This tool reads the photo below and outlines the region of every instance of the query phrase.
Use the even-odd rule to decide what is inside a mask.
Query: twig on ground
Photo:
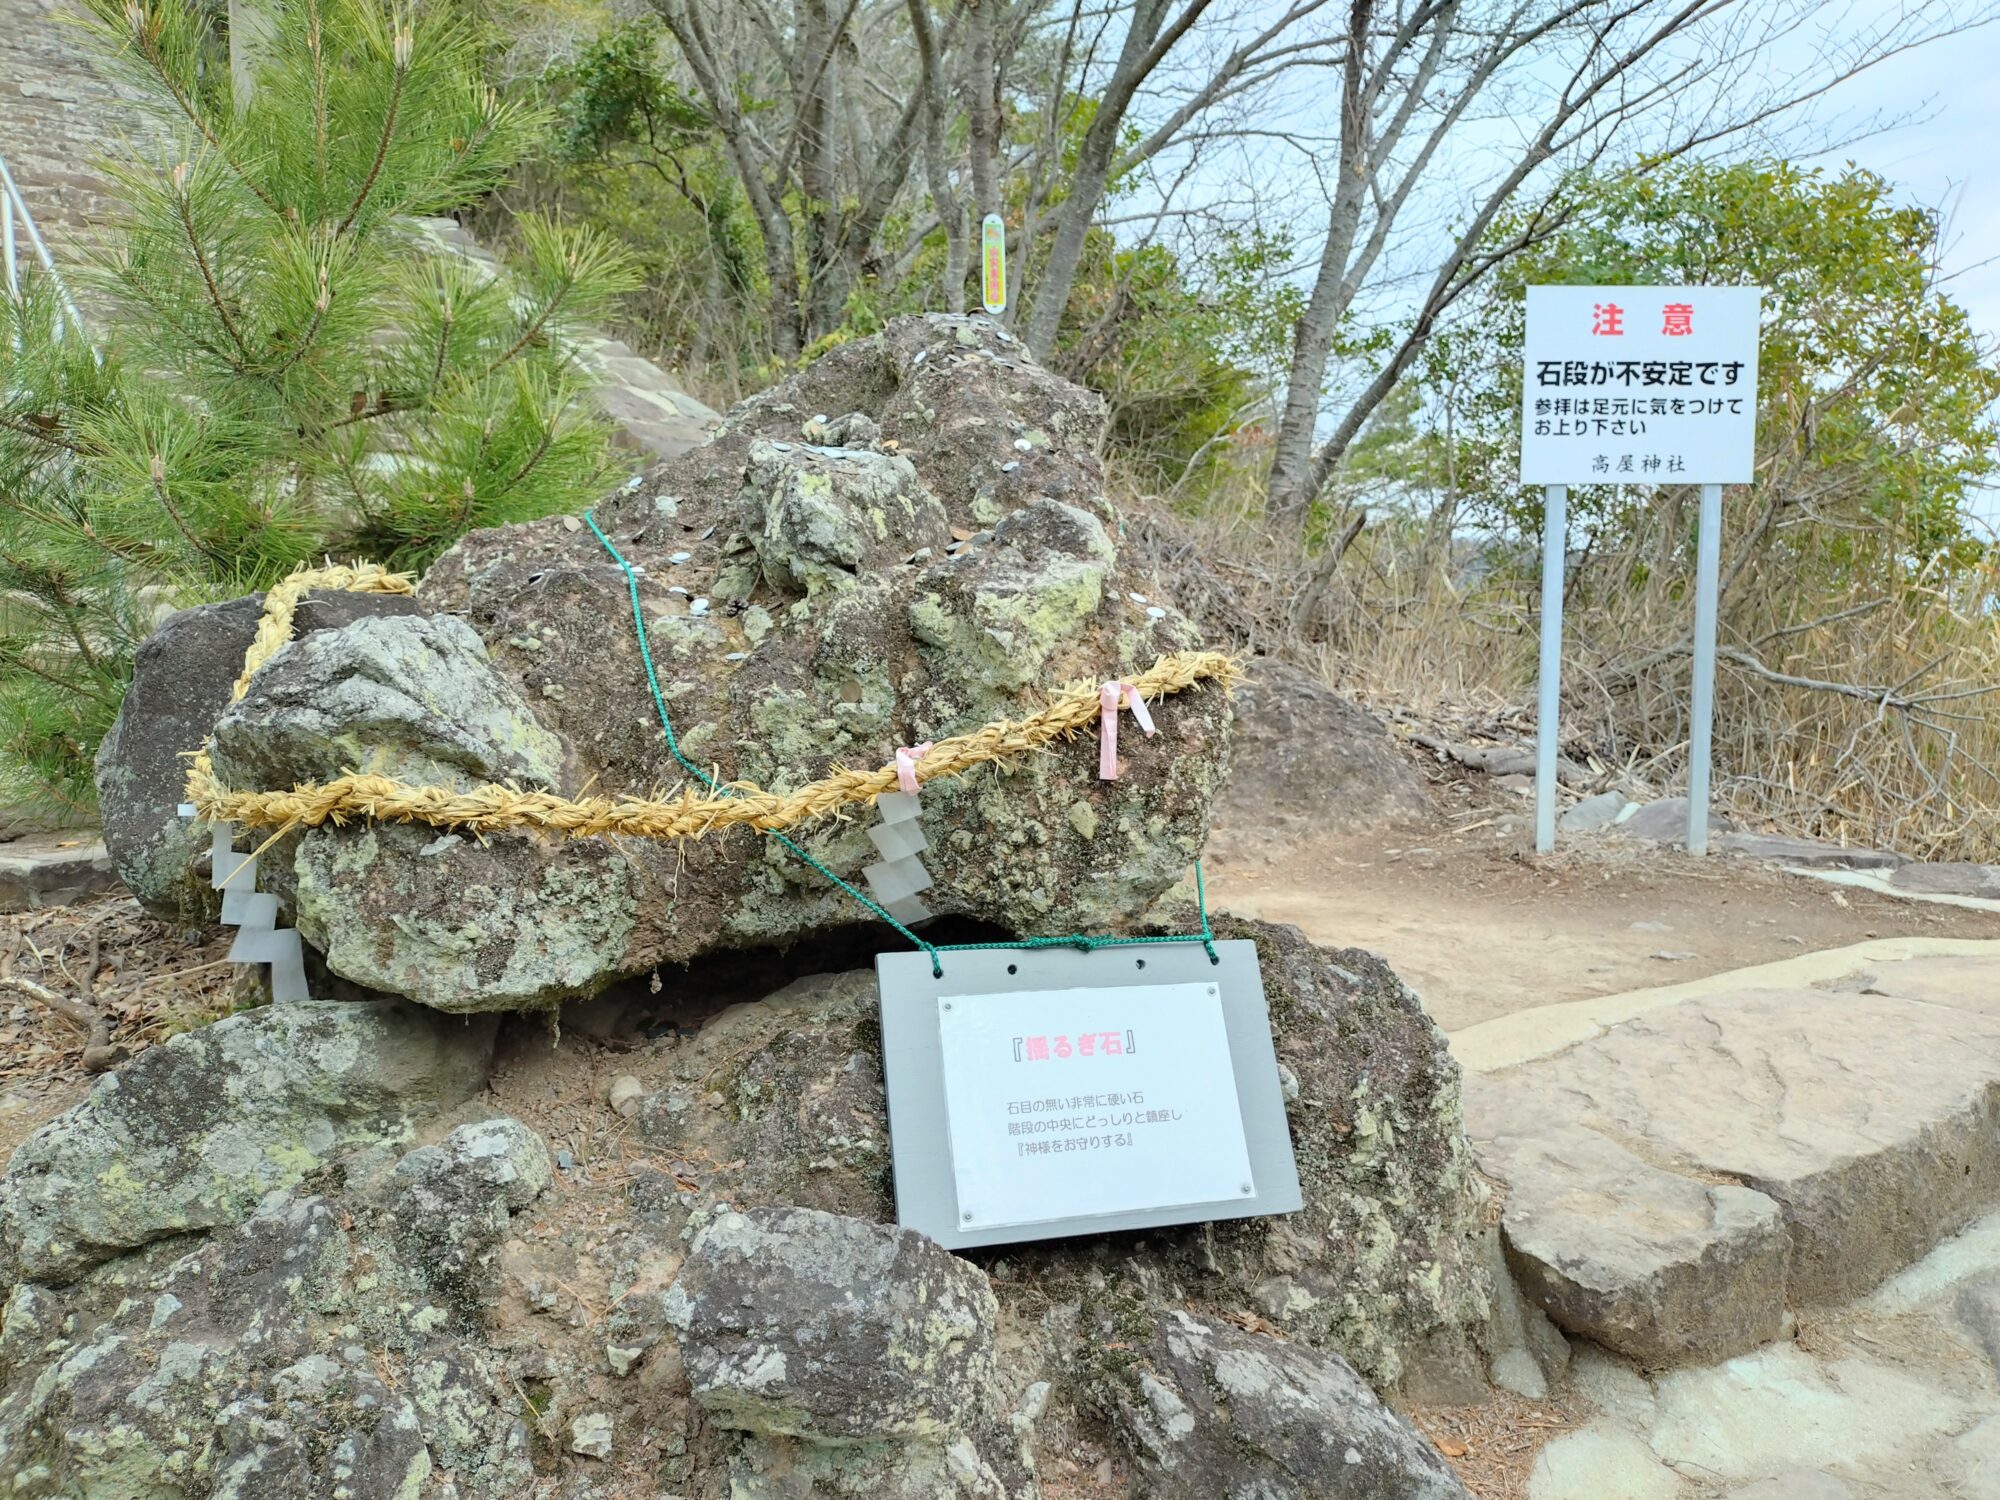
[[[94,1001],[94,984],[101,965],[101,940],[95,925],[89,930],[88,951],[82,973],[74,977],[81,998],[68,997],[40,983],[16,974],[15,967],[25,935],[23,924],[10,924],[10,937],[4,957],[0,957],[0,988],[24,995],[87,1033],[82,1059],[86,1072],[103,1072],[127,1059],[127,1048],[110,1043],[108,1019]]]

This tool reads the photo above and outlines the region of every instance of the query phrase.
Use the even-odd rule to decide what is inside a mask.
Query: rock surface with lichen
[[[189,753],[200,747],[228,706],[262,613],[262,594],[173,612],[139,648],[118,717],[100,745],[94,768],[105,844],[123,883],[151,913],[169,920],[194,921],[213,917],[220,902],[208,879],[208,827],[180,817]],[[389,618],[418,612],[416,601],[399,595],[316,592],[299,601],[293,631],[298,639],[365,619]]]
[[[358,768],[454,789],[484,778],[564,794],[654,795],[689,782],[661,730],[630,612],[634,597],[646,620],[653,668],[685,757],[719,779],[787,791],[844,766],[887,764],[895,749],[1033,712],[1056,687],[1134,677],[1167,653],[1203,646],[1186,620],[1124,576],[1097,451],[1106,418],[1100,398],[1043,370],[1006,331],[985,320],[928,315],[831,350],[791,378],[737,406],[711,443],[656,468],[595,508],[594,523],[632,566],[632,583],[592,529],[567,516],[468,534],[432,567],[418,601],[439,618],[362,622],[284,647],[216,730],[216,769],[228,786],[277,790]],[[874,917],[794,853],[742,827],[679,843],[488,833],[478,839],[362,822],[290,835],[264,861],[302,932],[337,976],[453,1011],[543,1008],[717,949],[771,946]],[[1198,856],[1227,766],[1228,695],[1213,683],[1152,704],[1156,738],[1127,723],[1120,780],[1099,780],[1095,748],[1079,738],[926,786],[922,810],[933,910],[1025,933],[1116,930],[1134,923]],[[809,855],[851,883],[878,857],[866,833],[874,814],[863,806],[792,830]]]
[[[313,1002],[271,1007],[230,1017],[146,1050],[122,1069],[103,1077],[82,1104],[42,1126],[17,1148],[0,1182],[0,1276],[61,1285],[103,1260],[154,1241],[241,1222],[271,1192],[289,1187],[346,1152],[405,1144],[417,1120],[471,1096],[484,1081],[495,1037],[491,1018],[457,1021],[395,999],[357,1003]]]
[[[1340,1353],[1375,1384],[1425,1392],[1480,1363],[1475,1345],[1491,1314],[1479,1219],[1484,1193],[1463,1137],[1458,1068],[1414,995],[1380,959],[1358,950],[1322,951],[1292,928],[1220,916],[1216,936],[1256,940],[1305,1205],[1298,1213],[1017,1247],[1006,1255],[1018,1278],[997,1285],[1004,1309],[1016,1284],[1039,1297],[1073,1298],[1079,1308],[1145,1338],[1160,1309],[1190,1304],[1225,1308],[1304,1344]],[[647,1140],[693,1157],[737,1162],[732,1197],[741,1206],[792,1205],[887,1222],[894,1217],[874,975],[858,972],[803,980],[712,1021],[680,1056],[675,1083],[646,1095],[632,1119]]]
[[[384,1188],[329,1180],[327,1192],[275,1191],[241,1222],[195,1243],[165,1240],[91,1269],[63,1288],[23,1279],[13,1286],[0,1317],[0,1470],[10,1494],[37,1500],[132,1500],[139,1496],[215,1500],[411,1500],[446,1495],[485,1500],[536,1492],[528,1417],[502,1357],[491,1348],[481,1306],[437,1293],[435,1267],[410,1246],[437,1243],[441,1228],[424,1221],[431,1205],[407,1192],[409,1179],[431,1171],[419,1152],[403,1159]],[[546,1151],[538,1182],[469,1172],[455,1189],[455,1201],[500,1232],[547,1180]],[[430,1151],[490,1162],[492,1139],[511,1135],[514,1154],[526,1155],[516,1121],[462,1128]]]
[[[1018,1412],[1007,1412],[998,1373],[998,1306],[983,1272],[916,1232],[804,1208],[764,1208],[713,1214],[693,1237],[684,1266],[660,1304],[695,1401],[726,1438],[732,1497],[743,1500],[853,1493],[889,1500],[1033,1500],[1038,1493],[1029,1446],[1037,1399]]]
[[[1340,1356],[1173,1310],[1160,1317],[1151,1338],[1092,1389],[1093,1398],[1130,1447],[1151,1500],[1436,1500],[1471,1500],[1469,1493],[1438,1452],[1412,1426],[1388,1409]]]

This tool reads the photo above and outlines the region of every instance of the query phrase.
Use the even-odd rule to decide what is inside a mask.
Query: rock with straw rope
[[[409,580],[397,580],[401,590],[354,592],[351,586],[389,575],[315,570],[265,596],[254,596],[173,612],[139,651],[120,716],[99,749],[96,776],[105,841],[124,883],[149,911],[173,921],[197,921],[214,915],[217,897],[207,877],[208,832],[180,817],[189,751],[204,743],[246,669],[246,654],[266,655],[294,636],[309,635],[359,620],[415,611]],[[275,641],[265,652],[259,639]]]
[[[1189,623],[1118,566],[1116,516],[1101,492],[1102,403],[1044,370],[984,319],[904,318],[735,409],[715,441],[653,471],[595,509],[607,546],[573,516],[473,533],[432,566],[416,600],[443,620],[332,632],[298,647],[267,641],[212,750],[192,759],[188,796],[203,814],[269,830],[264,870],[332,971],[451,1011],[542,1007],[718,949],[784,945],[826,930],[875,922],[882,943],[902,942],[851,896],[767,836],[778,828],[849,882],[874,858],[872,798],[896,787],[893,748],[927,741],[922,819],[933,910],[1014,933],[1113,932],[1135,922],[1199,852],[1227,757],[1229,661],[1201,650]],[[1097,776],[1098,683],[1128,681],[1152,703],[1158,738],[1128,737],[1118,780]],[[477,670],[411,643],[463,627],[484,645]],[[663,732],[630,609],[635,592],[680,757]]]

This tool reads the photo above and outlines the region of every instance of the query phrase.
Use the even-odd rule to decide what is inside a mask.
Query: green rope
[[[933,977],[942,977],[941,953],[989,950],[1028,950],[1067,947],[1089,952],[1104,948],[1200,941],[1213,965],[1220,963],[1206,909],[1204,884],[1199,860],[1195,866],[1201,933],[1178,936],[1096,937],[1080,933],[1062,937],[1039,937],[981,943],[933,945],[896,919],[887,910],[780,831],[768,830],[766,834],[884,921],[931,958]],[[592,512],[586,511],[582,519],[624,575],[635,632],[651,697],[669,749],[676,761],[709,791],[725,795],[735,794],[684,754],[674,730],[652,656],[635,571],[596,522]]]

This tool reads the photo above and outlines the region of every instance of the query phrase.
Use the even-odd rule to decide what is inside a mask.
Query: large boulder
[[[399,1162],[389,1178],[388,1199],[400,1249],[444,1307],[468,1316],[474,1314],[490,1292],[491,1268],[513,1213],[526,1207],[552,1185],[554,1169],[549,1149],[539,1136],[518,1121],[502,1118],[460,1125],[437,1144],[413,1150]]]
[[[1019,1273],[996,1286],[1004,1307],[1015,1290],[1143,1315],[1190,1303],[1233,1308],[1302,1343],[1339,1352],[1374,1383],[1427,1394],[1438,1388],[1464,1389],[1491,1312],[1479,1222],[1484,1195],[1463,1137],[1458,1068],[1416,998],[1379,959],[1357,950],[1322,951],[1293,928],[1218,916],[1216,935],[1257,941],[1304,1201],[1299,1213],[1153,1231],[1114,1243],[1088,1238],[1015,1247],[1007,1256]],[[878,1221],[894,1220],[875,977],[861,972],[801,980],[765,1000],[725,1011],[676,1057],[673,1083],[640,1101],[633,1122],[651,1144],[689,1159],[735,1162],[730,1194],[736,1206],[796,1205]]]
[[[832,1441],[943,1436],[975,1416],[995,1380],[997,1306],[984,1274],[915,1232],[805,1209],[769,1208],[720,1214],[700,1232],[665,1307],[668,1321],[681,1332],[681,1357],[697,1398],[725,1427]]]
[[[661,466],[596,509],[595,520],[634,566],[658,680],[684,754],[719,777],[781,790],[1035,708],[1055,686],[1136,675],[1163,654],[1204,644],[1178,613],[1138,597],[1122,571],[1096,449],[1105,421],[1100,399],[1040,368],[1006,332],[983,320],[920,316],[829,352],[793,378],[737,407],[714,442]],[[442,785],[483,777],[592,793],[649,795],[688,782],[655,716],[624,575],[589,530],[570,516],[469,534],[436,563],[422,586],[422,604],[477,633],[485,659],[442,621],[351,625],[281,650],[217,732],[217,767],[228,784],[262,790],[365,765]],[[362,823],[292,837],[268,855],[273,889],[289,895],[294,864],[298,926],[336,974],[454,1011],[541,1007],[719,949],[775,945],[872,918],[860,904],[777,843],[741,827],[682,844],[497,834],[478,839]],[[1153,704],[1156,739],[1128,727],[1123,778],[1101,782],[1091,746],[1068,743],[927,786],[922,803],[933,909],[1026,932],[1116,929],[1134,923],[1199,854],[1227,764],[1228,695],[1214,685]],[[877,857],[865,808],[792,831],[811,856],[850,882]]]
[[[100,745],[94,768],[106,845],[123,881],[147,909],[169,919],[198,920],[218,904],[196,863],[207,844],[207,833],[178,816],[187,770],[185,755],[201,746],[227,703],[262,614],[261,594],[175,612],[140,647],[118,717]]]
[[[1232,773],[1215,812],[1218,829],[1238,837],[1259,834],[1293,837],[1306,833],[1353,834],[1426,819],[1431,811],[1424,784],[1386,725],[1367,709],[1329,688],[1320,678],[1288,663],[1263,657],[1250,665],[1235,697],[1236,726]]]
[[[1305,1195],[1298,1214],[1003,1247],[963,1259],[894,1224],[877,1002],[866,972],[808,978],[618,1054],[644,1081],[610,1080],[601,1107],[579,1096],[597,1044],[559,1050],[528,1020],[508,1027],[492,1088],[523,1120],[492,1117],[489,1097],[461,1098],[483,1074],[493,1023],[392,1001],[290,1006],[236,1018],[144,1054],[70,1117],[28,1144],[0,1191],[13,1288],[0,1321],[0,1486],[29,1500],[211,1500],[215,1495],[516,1500],[525,1495],[672,1494],[695,1500],[1036,1500],[1038,1492],[1241,1497],[1456,1497],[1435,1456],[1370,1390],[1420,1396],[1440,1359],[1487,1354],[1481,1201],[1458,1138],[1458,1074],[1413,997],[1366,954],[1315,950],[1294,931],[1222,919],[1218,935],[1258,942]],[[759,992],[725,957],[693,980],[738,995]],[[426,1037],[471,1037],[472,1066],[441,1069]],[[553,1154],[526,1119],[555,1131]],[[582,1030],[610,1003],[570,1017]]]
[[[0,1182],[0,1276],[61,1285],[102,1260],[165,1237],[240,1223],[270,1191],[289,1187],[344,1153],[401,1146],[425,1117],[472,1096],[485,1082],[494,1044],[493,1021],[449,1018],[403,1001],[306,1002],[241,1013],[152,1047],[122,1069],[101,1078],[83,1103],[41,1127],[16,1150]]]
[[[535,1493],[530,1409],[504,1356],[494,1349],[486,1309],[436,1303],[429,1253],[441,1247],[476,1257],[476,1244],[449,1245],[454,1227],[469,1227],[474,1241],[504,1233],[510,1213],[531,1201],[536,1183],[498,1163],[532,1161],[525,1126],[498,1120],[450,1137],[441,1150],[466,1168],[447,1189],[452,1208],[446,1215],[412,1183],[437,1181],[438,1161],[420,1151],[396,1167],[385,1192],[273,1193],[246,1219],[193,1245],[168,1241],[94,1268],[62,1290],[24,1280],[13,1287],[0,1318],[0,1476],[9,1494],[40,1500],[411,1500],[431,1495],[503,1500]]]
[[[997,1367],[997,1303],[984,1273],[915,1232],[806,1209],[779,1208],[720,1213],[703,1226],[662,1306],[694,1397],[717,1425],[739,1436],[731,1455],[732,1493],[741,1500],[865,1493],[881,1500],[1032,1500],[1036,1490],[1021,1443],[1033,1421],[1003,1422]]]
[[[461,788],[493,780],[546,789],[562,781],[563,751],[560,741],[537,723],[531,710],[492,669],[483,643],[463,622],[449,617],[405,616],[357,620],[338,629],[297,637],[258,672],[244,697],[222,714],[213,731],[213,769],[227,784],[277,790],[355,772],[392,775],[413,783]]]
[[[262,595],[174,612],[140,648],[119,716],[100,746],[95,773],[106,846],[125,884],[148,910],[170,920],[196,921],[214,912],[218,901],[206,878],[207,828],[179,817],[187,768],[185,754],[201,747],[226,707],[263,613]],[[410,597],[373,594],[308,594],[295,616],[295,636],[359,620],[409,614],[421,607]]]
[[[1295,1214],[1009,1246],[978,1253],[996,1303],[999,1395],[983,1402],[1044,1455],[1086,1452],[1132,1482],[1131,1494],[1169,1496],[1457,1496],[1446,1468],[1371,1392],[1389,1389],[1419,1399],[1483,1388],[1493,1312],[1481,1191],[1461,1136],[1458,1070],[1412,993],[1369,954],[1318,950],[1292,929],[1218,917],[1217,936],[1257,941],[1305,1205]],[[666,1171],[644,1195],[610,1336],[651,1368],[670,1355],[712,1420],[754,1426],[727,1458],[742,1494],[790,1495],[771,1476],[811,1471],[839,1494],[838,1477],[872,1473],[890,1495],[934,1439],[895,1437],[902,1468],[842,1448],[892,1442],[881,1429],[989,1430],[966,1418],[964,1371],[983,1340],[920,1332],[885,1284],[949,1286],[917,1305],[972,1308],[984,1299],[965,1285],[966,1267],[938,1251],[915,1257],[893,1224],[890,1147],[874,976],[861,971],[799,980],[766,999],[727,1008],[674,1050],[666,1081],[639,1100],[629,1120]],[[1177,1391],[1189,1424],[1145,1425],[1153,1389]],[[973,1437],[971,1451],[1002,1473],[1007,1441]],[[678,1293],[658,1293],[661,1257],[679,1273]],[[1199,1308],[1198,1327],[1171,1321]],[[671,1251],[692,1239],[686,1267]]]
[[[523,835],[495,834],[480,838],[404,824],[312,832],[300,843],[290,878],[280,869],[269,884],[292,889],[297,927],[337,975],[447,1011],[544,1008],[600,988],[630,959],[636,910],[633,867],[626,853],[605,839],[545,843]]]
[[[416,825],[364,825],[342,835],[328,830],[292,840],[260,870],[260,883],[289,899],[299,929],[342,977],[446,1011],[548,1005],[599,984],[621,955],[632,922],[628,864],[601,839],[546,845],[513,833],[473,839]],[[440,616],[360,620],[297,639],[275,655],[215,726],[212,742],[215,772],[229,786],[272,788],[330,780],[346,772],[372,773],[454,790],[499,781],[524,789],[575,791],[578,781],[568,749],[496,671],[480,638],[459,618]]]

